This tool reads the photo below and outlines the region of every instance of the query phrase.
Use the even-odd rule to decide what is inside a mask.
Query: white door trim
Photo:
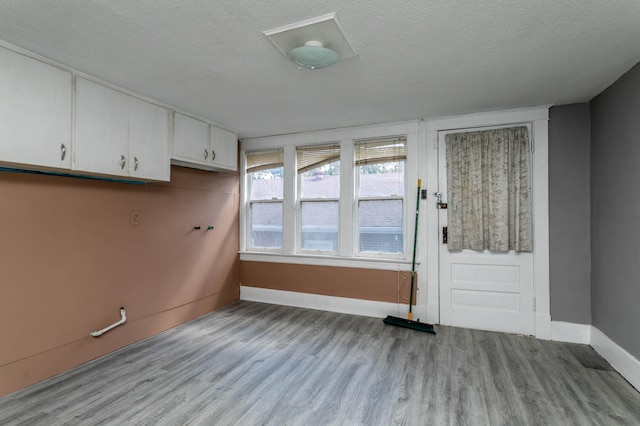
[[[550,106],[535,107],[478,113],[431,119],[424,123],[426,135],[426,173],[427,177],[426,188],[429,194],[436,191],[438,186],[438,132],[449,130],[506,125],[527,122],[531,123],[534,146],[534,165],[533,188],[534,214],[534,271],[534,292],[536,300],[535,319],[535,336],[542,339],[551,339],[550,301],[549,292],[549,214],[548,191],[548,111]],[[429,196],[426,202],[427,218],[427,239],[426,248],[427,256],[426,269],[427,295],[428,321],[439,322],[439,268],[438,221],[434,197]],[[438,312],[438,320],[434,319],[435,312]]]

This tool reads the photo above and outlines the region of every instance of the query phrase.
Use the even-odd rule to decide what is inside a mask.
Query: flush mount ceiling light
[[[263,32],[284,55],[292,61],[297,68],[319,69],[328,67],[341,60],[357,56],[342,31],[336,19],[335,13],[325,15]]]
[[[339,60],[338,53],[331,49],[324,47],[323,43],[318,41],[308,41],[302,46],[290,49],[286,56],[293,62],[302,67],[310,69],[318,69],[325,68],[334,64]]]

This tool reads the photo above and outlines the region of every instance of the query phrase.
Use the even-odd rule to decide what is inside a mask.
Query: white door
[[[438,209],[439,227],[439,248],[440,320],[442,324],[470,328],[533,335],[535,331],[533,277],[533,254],[513,251],[502,253],[487,251],[462,250],[450,251],[443,241],[443,230],[447,225],[447,209]],[[447,181],[445,135],[456,131],[438,132],[439,176],[438,185],[444,203],[447,199]],[[474,129],[464,129],[469,132]]]

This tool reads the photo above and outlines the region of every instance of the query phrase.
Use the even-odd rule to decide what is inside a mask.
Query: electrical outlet
[[[138,212],[132,211],[130,214],[130,223],[132,226],[136,226],[139,225],[140,221],[140,213]]]

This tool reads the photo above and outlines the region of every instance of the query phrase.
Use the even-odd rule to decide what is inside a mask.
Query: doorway
[[[425,123],[426,141],[426,173],[429,181],[429,193],[427,225],[427,257],[426,274],[428,298],[427,308],[439,324],[532,335],[541,338],[551,338],[551,325],[549,305],[548,171],[548,107],[540,107],[473,114],[430,120]],[[437,209],[437,200],[433,193],[442,193],[442,202],[446,202],[446,155],[444,140],[446,134],[505,127],[511,127],[516,125],[526,125],[529,130],[532,146],[533,252],[503,252],[468,250],[449,251],[447,245],[443,243],[443,227],[447,227],[447,209]]]

